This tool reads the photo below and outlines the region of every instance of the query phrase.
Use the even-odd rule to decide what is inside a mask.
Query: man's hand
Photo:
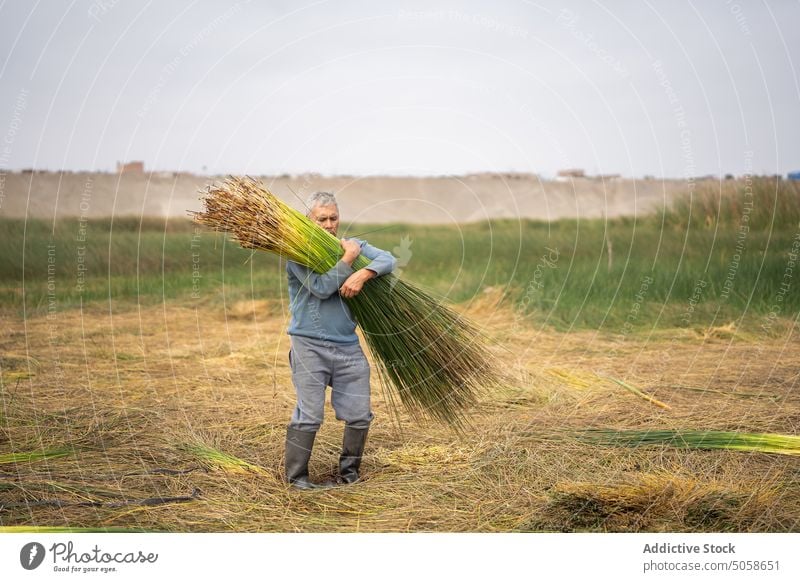
[[[342,297],[351,298],[358,294],[362,289],[365,282],[376,276],[375,272],[367,268],[363,268],[349,276],[340,288],[339,292]]]
[[[355,241],[350,240],[346,240],[343,238],[339,240],[344,252],[344,254],[341,260],[351,265],[354,260],[358,257],[361,251],[360,245]]]

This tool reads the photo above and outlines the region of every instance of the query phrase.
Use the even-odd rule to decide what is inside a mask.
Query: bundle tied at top
[[[396,410],[396,395],[415,420],[430,416],[460,430],[467,425],[469,410],[476,404],[481,393],[504,382],[504,376],[487,346],[488,338],[471,322],[422,289],[391,273],[368,281],[360,293],[345,300],[363,333],[374,360],[383,389],[392,408]],[[204,211],[193,213],[196,222],[230,234],[242,247],[272,252],[310,268],[317,273],[324,273],[334,267],[344,253],[339,240],[309,219],[277,198],[261,182],[249,177],[230,177],[221,184],[210,185],[203,194]],[[360,254],[352,265],[354,271],[366,267],[370,261]]]

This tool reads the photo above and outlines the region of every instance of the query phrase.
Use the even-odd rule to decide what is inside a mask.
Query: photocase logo
[[[398,279],[401,275],[404,267],[408,265],[413,254],[410,247],[413,242],[408,235],[401,237],[400,245],[393,248],[393,253],[397,258],[397,266],[394,272],[396,277],[391,280],[390,291],[394,287]]]
[[[43,562],[45,555],[45,549],[43,545],[37,542],[31,542],[24,545],[20,553],[20,562],[23,568],[27,570],[34,570]]]

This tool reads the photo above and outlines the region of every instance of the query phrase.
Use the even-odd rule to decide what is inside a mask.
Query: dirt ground
[[[402,413],[400,426],[392,422],[375,371],[372,376],[375,415],[362,468],[363,481],[348,487],[312,492],[291,491],[282,482],[283,438],[295,400],[287,358],[286,310],[278,301],[239,302],[223,310],[174,302],[150,307],[96,305],[33,318],[3,313],[0,454],[61,449],[64,455],[0,463],[0,526],[142,529],[152,531],[798,531],[800,525],[800,458],[752,452],[651,448],[615,448],[588,444],[575,438],[574,431],[587,428],[697,429],[796,434],[800,431],[800,342],[793,321],[782,338],[746,336],[728,327],[706,330],[675,330],[615,337],[589,332],[559,333],[514,320],[512,311],[490,293],[462,308],[496,340],[492,348],[518,380],[504,392],[489,395],[475,412],[472,428],[462,437],[439,425],[417,425]],[[311,462],[312,479],[335,471],[342,428],[329,405]],[[612,381],[619,379],[663,403],[663,408]]]
[[[260,178],[272,192],[297,209],[302,209],[308,194],[320,190],[336,192],[343,219],[349,222],[370,223],[453,224],[499,218],[554,220],[560,218],[594,218],[643,215],[670,204],[675,197],[687,192],[687,184],[682,180],[577,178],[570,180],[544,180],[533,174],[476,174],[472,175],[435,177],[339,176],[301,175],[297,176],[265,176]],[[198,192],[222,176],[196,176],[187,174],[155,173],[126,174],[37,172],[6,174],[5,198],[0,210],[0,217],[53,219],[74,216],[93,218],[129,216],[153,216],[186,217],[188,210],[201,211]],[[718,182],[708,181],[709,186],[719,188]]]

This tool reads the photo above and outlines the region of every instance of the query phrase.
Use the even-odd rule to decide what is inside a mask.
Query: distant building
[[[787,174],[787,179],[792,180],[800,180],[800,171],[794,171],[796,172],[791,172]]]
[[[134,161],[125,163],[121,162],[117,162],[117,173],[121,174],[124,173],[135,173],[140,174],[144,173],[144,161]]]
[[[585,171],[582,169],[566,169],[557,171],[557,178],[581,178],[585,177]]]

